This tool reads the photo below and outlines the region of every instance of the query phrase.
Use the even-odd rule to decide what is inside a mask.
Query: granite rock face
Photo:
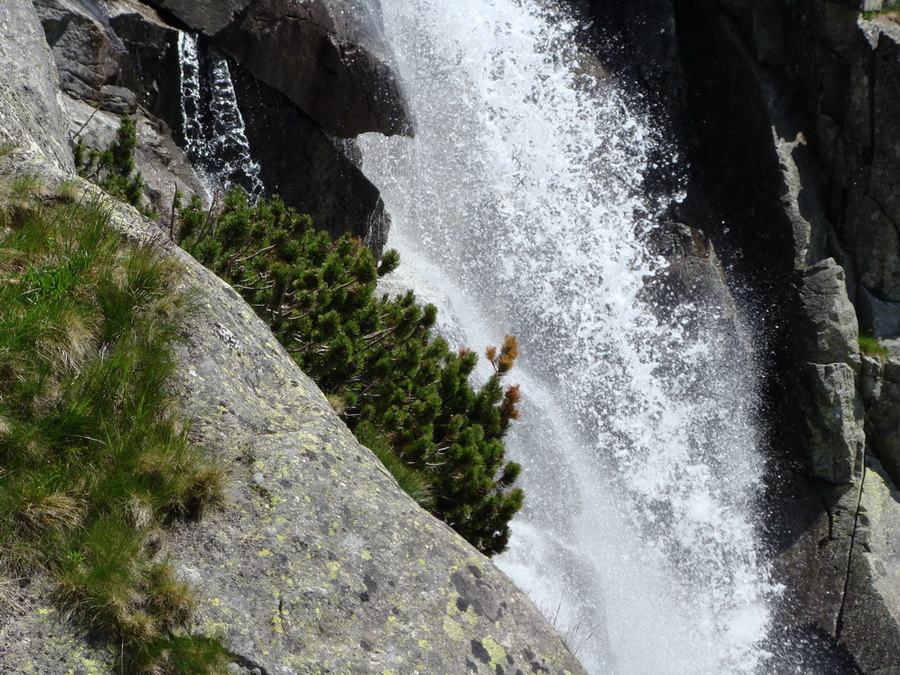
[[[37,0],[35,4],[59,70],[61,88],[73,96],[90,101],[120,114],[134,112],[136,105],[135,93],[115,84],[120,67],[120,62],[126,55],[126,47],[110,26],[107,15],[93,0]]]
[[[888,355],[883,361],[878,358],[868,358],[864,366],[864,374],[868,375],[863,393],[867,398],[866,430],[873,452],[878,458],[883,468],[895,485],[900,484],[900,340],[887,340],[884,344],[888,350]]]
[[[738,250],[731,260],[750,282],[757,314],[763,319],[773,375],[770,386],[772,466],[769,509],[777,578],[787,585],[780,622],[792,633],[775,651],[802,655],[785,668],[826,672],[885,671],[900,662],[897,636],[900,601],[879,589],[879,576],[858,571],[866,516],[860,500],[877,474],[863,465],[889,455],[895,419],[886,365],[859,355],[858,333],[872,333],[883,340],[900,334],[900,297],[895,297],[900,257],[897,241],[898,175],[896,113],[900,91],[899,26],[887,17],[861,13],[884,8],[880,2],[799,0],[791,3],[736,0],[672,0],[691,125],[685,131],[707,196],[718,208],[709,231],[720,251]],[[892,531],[891,515],[873,522],[869,534],[876,538]],[[898,563],[889,555],[881,561],[889,579]],[[862,634],[879,649],[863,645]]]
[[[0,144],[12,146],[42,156],[52,165],[71,170],[73,162],[65,132],[66,126],[58,102],[58,75],[40,23],[30,2],[17,0],[0,3],[0,61],[4,65],[0,69],[0,98],[4,103],[0,108]]]
[[[346,138],[375,130],[385,134],[412,133],[412,124],[407,114],[401,92],[389,62],[389,50],[384,42],[376,16],[361,12],[349,3],[325,0],[300,3],[289,0],[230,0],[224,3],[213,0],[154,0],[150,3],[167,10],[194,30],[212,38],[218,47],[232,56],[257,78],[286,95],[329,134]]]
[[[896,655],[900,650],[900,534],[900,496],[876,458],[868,457],[864,477],[847,577],[847,587],[840,624],[838,628],[841,641],[854,655],[863,672],[872,673],[880,672],[889,673],[896,670]]]
[[[119,115],[130,114],[138,124],[137,164],[145,179],[147,198],[168,223],[176,190],[186,197],[197,193],[208,204],[221,186],[215,177],[204,176],[201,158],[186,155],[180,148],[189,148],[181,97],[182,73],[179,51],[181,31],[165,6],[159,11],[138,0],[37,0],[36,5],[60,72],[68,107],[77,121],[70,130],[92,148],[102,150],[110,140]],[[344,108],[369,109],[368,95],[376,96],[385,109],[401,106],[399,90],[381,91],[395,80],[386,70],[382,84],[373,84],[373,74],[363,70],[341,70],[342,86],[322,80],[325,72],[323,45],[344,44],[330,33],[318,31],[313,42],[304,44],[308,72],[289,64],[284,73],[293,87],[317,87],[314,98],[320,113],[318,121],[303,111],[289,96],[252,75],[252,64],[243,65],[227,57],[238,106],[253,159],[259,166],[260,177],[268,194],[278,194],[288,205],[311,215],[318,226],[336,237],[348,233],[365,241],[378,256],[385,243],[389,221],[377,189],[361,172],[355,159],[351,140],[337,139],[324,130],[349,113]],[[350,39],[378,46],[379,17],[357,14],[357,7],[335,2],[310,6],[331,29]],[[196,23],[197,29],[212,33],[222,29],[244,5],[189,3],[173,8]],[[212,38],[201,37],[198,44],[201,97],[208,111],[215,108],[209,52],[215,50]],[[203,121],[212,130],[219,123],[210,112]],[[346,48],[360,59],[369,51]],[[290,44],[280,54],[298,52]],[[84,104],[100,107],[98,113]],[[271,45],[260,49],[268,55]],[[329,11],[339,19],[331,22]]]

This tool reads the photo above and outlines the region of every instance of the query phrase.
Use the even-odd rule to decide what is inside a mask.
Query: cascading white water
[[[653,220],[641,187],[654,137],[611,85],[594,76],[589,60],[579,58],[572,36],[575,26],[556,3],[533,0],[381,0],[385,27],[418,126],[416,139],[363,138],[364,170],[381,191],[393,221],[389,244],[402,252],[401,279],[441,309],[441,331],[458,346],[497,344],[505,332],[518,336],[522,354],[512,376],[522,383],[524,419],[514,424],[506,444],[513,459],[522,463],[526,506],[514,522],[511,546],[497,561],[545,610],[592,673],[749,673],[763,664],[772,586],[760,554],[753,514],[761,469],[751,417],[754,383],[751,358],[717,333],[715,317],[698,316],[691,306],[676,308],[672,321],[662,324],[647,299],[646,281],[665,264],[647,253],[642,241]]]
[[[207,68],[201,66],[199,40],[196,35],[179,31],[178,46],[181,86],[182,129],[185,140],[185,149],[195,168],[201,172],[206,188],[211,193],[224,190],[233,185],[242,185],[251,198],[264,194],[264,187],[260,177],[260,165],[252,158],[227,59],[212,47],[206,55]]]

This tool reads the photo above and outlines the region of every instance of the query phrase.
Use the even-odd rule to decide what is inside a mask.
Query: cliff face
[[[767,426],[769,439],[768,530],[778,577],[786,586],[782,604],[783,636],[776,636],[775,653],[799,655],[786,658],[783,667],[842,672],[877,671],[900,664],[900,604],[895,592],[899,561],[893,539],[900,520],[896,488],[898,478],[897,338],[900,334],[897,294],[900,151],[896,123],[900,92],[900,29],[887,2],[801,0],[788,3],[735,0],[660,0],[626,13],[605,0],[580,3],[611,33],[617,32],[636,46],[649,41],[677,56],[663,65],[621,62],[618,76],[654,87],[655,109],[667,111],[689,163],[687,200],[675,208],[678,217],[708,233],[732,273],[731,280],[760,329],[757,345],[767,361]],[[860,354],[859,333],[881,338],[884,355]]]
[[[232,655],[228,672],[279,673],[351,672],[355,673],[584,672],[529,599],[481,555],[405,495],[370,452],[358,444],[315,387],[238,295],[167,240],[155,225],[81,181],[78,188],[109,205],[113,225],[131,242],[151,240],[186,269],[184,285],[197,304],[178,346],[179,370],[175,386],[182,414],[193,420],[193,435],[228,472],[228,498],[224,509],[195,524],[180,525],[163,543],[163,553],[200,594],[193,630],[220,637]],[[0,6],[0,51],[11,65],[0,73],[0,138],[16,148],[0,159],[0,172],[6,175],[37,174],[52,187],[73,179],[64,114],[57,102],[56,77],[37,17],[29,0],[8,0]],[[0,672],[113,672],[119,647],[98,642],[74,625],[59,620],[43,579],[32,579],[0,611]]]
[[[199,192],[208,204],[222,188],[212,176],[223,168],[212,162],[208,148],[217,148],[214,154],[238,165],[234,147],[223,147],[223,129],[231,125],[235,113],[240,116],[251,152],[249,159],[266,189],[315,219],[317,226],[336,235],[347,232],[364,239],[378,252],[384,243],[389,222],[377,190],[358,169],[352,136],[361,132],[411,133],[412,127],[375,22],[371,30],[355,29],[339,14],[340,6],[321,2],[303,4],[301,16],[285,21],[285,29],[269,30],[280,8],[264,2],[240,3],[243,13],[231,15],[228,3],[144,3],[133,0],[38,0],[34,3],[57,65],[72,133],[94,147],[105,147],[122,114],[134,116],[141,140],[136,160],[145,178],[151,203],[163,214],[170,213],[175,190],[187,195]],[[216,82],[224,66],[233,82],[234,110],[222,111]],[[183,95],[184,86],[195,86],[196,108],[186,112]],[[185,63],[184,41],[197,39],[192,62]]]

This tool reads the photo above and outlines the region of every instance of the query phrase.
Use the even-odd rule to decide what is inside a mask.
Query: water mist
[[[496,560],[548,615],[591,672],[646,673],[748,672],[762,666],[772,587],[760,556],[754,514],[761,468],[751,410],[755,386],[751,357],[718,332],[719,322],[688,304],[674,309],[663,323],[648,298],[647,283],[666,263],[647,252],[645,241],[655,219],[642,187],[655,137],[591,60],[578,56],[573,23],[555,3],[520,0],[381,0],[384,25],[417,126],[416,138],[363,138],[364,171],[380,189],[393,221],[389,244],[402,252],[401,281],[441,309],[441,331],[452,344],[480,349],[515,333],[522,352],[511,377],[522,384],[523,416],[507,437],[509,455],[524,466],[525,510],[514,520],[511,549]]]

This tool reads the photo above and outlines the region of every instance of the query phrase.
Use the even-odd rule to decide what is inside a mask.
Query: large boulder
[[[863,673],[896,673],[900,651],[900,543],[900,495],[876,459],[869,456],[867,461],[847,577],[847,587],[839,629],[840,641],[855,655]]]
[[[63,116],[57,101],[58,87],[58,75],[40,23],[30,2],[23,0],[9,0],[0,4],[0,77],[0,145],[15,147],[43,156],[48,163],[64,169],[71,169],[73,164]]]
[[[194,30],[214,39],[217,46],[234,57],[257,78],[286,95],[329,134],[346,138],[372,131],[388,134],[411,133],[412,127],[390,60],[390,55],[376,16],[368,12],[349,11],[356,6],[334,0],[317,0],[301,3],[290,0],[231,0],[223,4],[217,0],[149,0],[152,4],[165,8]]]
[[[831,257],[798,271],[799,283],[799,294],[802,316],[796,352],[801,358],[817,363],[848,363],[858,368],[858,339],[859,331],[855,310],[848,297],[844,270]]]
[[[798,407],[802,431],[801,440],[807,452],[810,470],[813,476],[834,484],[849,483],[854,479],[865,444],[863,401],[857,385],[860,367],[857,318],[847,295],[844,271],[831,257],[798,271],[800,315],[797,319],[797,344],[792,348],[798,361],[794,368],[793,389],[794,404]]]
[[[803,436],[809,452],[809,466],[813,476],[834,484],[851,483],[855,473],[857,462],[865,446],[863,405],[856,386],[856,372],[845,363],[831,363],[827,364],[807,363],[799,366],[798,395],[804,414],[803,420],[807,431]]]
[[[136,104],[134,92],[115,85],[121,62],[126,52],[124,45],[109,25],[107,13],[94,0],[35,0],[35,7],[41,19],[48,42],[52,48],[60,75],[60,85],[66,92],[85,100],[89,100],[106,108],[121,113],[134,111]]]
[[[879,459],[884,470],[896,485],[900,485],[900,340],[886,340],[884,344],[889,351],[884,363],[877,359],[869,359],[872,385],[870,399],[867,403],[866,429],[872,450]]]

